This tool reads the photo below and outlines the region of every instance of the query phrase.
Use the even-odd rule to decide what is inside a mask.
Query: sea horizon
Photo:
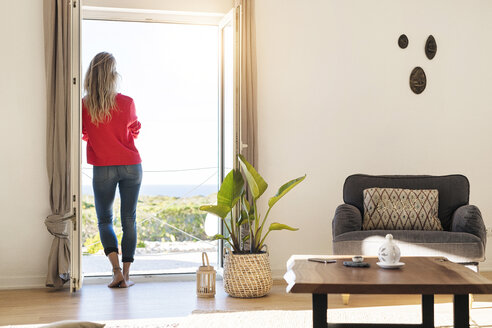
[[[216,185],[209,185],[205,184],[200,186],[190,185],[141,185],[139,196],[165,196],[176,197],[207,196],[211,194],[216,193],[218,190]],[[82,195],[89,195],[93,196],[93,189],[91,185],[82,185]]]

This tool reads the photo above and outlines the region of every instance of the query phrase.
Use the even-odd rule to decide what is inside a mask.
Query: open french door
[[[237,154],[239,154],[240,137],[239,130],[239,41],[239,28],[238,9],[234,8],[219,22],[219,166],[219,184],[221,184],[226,175],[233,169],[238,168]],[[219,240],[219,244],[218,251],[219,259],[218,263],[223,267],[223,240]],[[219,233],[224,235],[224,228],[220,220],[219,227]]]
[[[71,69],[72,77],[71,100],[71,119],[72,117],[71,138],[71,181],[73,209],[74,220],[71,226],[70,243],[71,258],[70,269],[70,291],[75,292],[82,287],[81,258],[82,260],[81,237],[81,208],[80,204],[81,186],[81,84],[80,44],[81,22],[81,7],[80,0],[72,0],[71,29]]]
[[[239,128],[239,16],[239,9],[233,9],[218,23],[219,39],[219,144],[219,180],[220,184],[231,169],[238,168],[237,155],[240,149]],[[72,114],[72,158],[71,174],[73,201],[73,209],[75,217],[71,231],[71,273],[70,288],[71,292],[75,292],[81,288],[83,280],[82,267],[82,248],[81,199],[81,148],[81,98],[82,92],[81,57],[81,21],[82,17],[80,0],[72,0],[72,27],[71,31],[72,51],[72,102],[71,106]],[[222,256],[223,244],[219,244],[219,262],[222,267]],[[218,229],[222,233],[222,224]]]

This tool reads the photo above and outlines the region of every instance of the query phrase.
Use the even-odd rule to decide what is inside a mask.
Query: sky
[[[118,91],[133,98],[142,128],[136,144],[142,158],[142,165],[144,172],[143,184],[196,185],[205,182],[205,184],[217,184],[218,146],[218,27],[180,24],[146,23],[84,20],[82,27],[82,74],[84,78],[89,63],[96,53],[103,51],[112,53],[117,61],[117,70],[121,76]],[[86,163],[85,142],[82,143],[83,184],[91,184],[92,168]]]

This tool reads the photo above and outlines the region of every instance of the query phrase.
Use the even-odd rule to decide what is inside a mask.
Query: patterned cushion
[[[438,217],[438,190],[417,190],[405,189],[383,188],[372,188],[363,190],[364,207],[363,230],[443,230],[441,223]]]

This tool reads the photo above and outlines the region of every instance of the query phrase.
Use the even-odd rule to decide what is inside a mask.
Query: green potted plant
[[[225,235],[218,234],[212,238],[224,240],[231,248],[233,252],[225,252],[224,271],[224,287],[227,293],[235,297],[260,297],[266,295],[270,290],[272,286],[271,270],[267,252],[264,251],[265,241],[270,232],[278,230],[287,230],[294,231],[299,229],[273,221],[266,229],[267,218],[273,206],[286,194],[305,179],[306,175],[289,181],[280,187],[275,195],[268,200],[268,209],[262,219],[258,210],[257,202],[267,189],[268,185],[258,172],[242,155],[238,155],[239,162],[241,170],[237,169],[230,171],[223,181],[217,196],[217,203],[213,205],[202,205],[200,209],[218,216],[222,221],[226,231]],[[246,194],[244,175],[251,198],[249,203]],[[247,227],[248,233],[241,233],[241,227]]]

